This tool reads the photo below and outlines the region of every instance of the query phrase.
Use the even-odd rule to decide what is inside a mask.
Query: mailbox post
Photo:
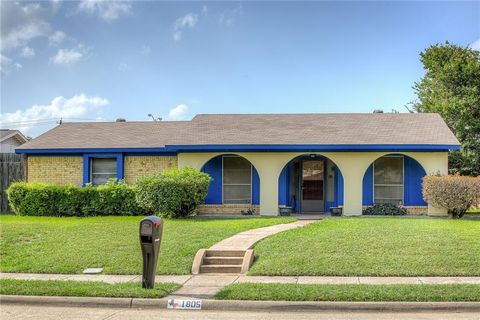
[[[147,288],[149,289],[154,287],[155,279],[155,275],[158,258],[160,251],[160,246],[163,228],[163,220],[156,216],[150,216],[141,220],[139,234],[143,260],[142,288]]]

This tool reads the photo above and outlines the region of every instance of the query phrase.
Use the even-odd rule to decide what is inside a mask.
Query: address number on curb
[[[202,306],[202,300],[193,299],[185,300],[169,299],[167,305],[167,309],[178,309],[197,310],[201,310]]]

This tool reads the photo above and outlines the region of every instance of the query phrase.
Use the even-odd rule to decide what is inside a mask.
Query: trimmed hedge
[[[423,196],[425,201],[436,207],[441,207],[447,209],[450,214],[455,218],[461,218],[469,208],[480,205],[480,177],[455,176],[449,175],[451,176],[425,176],[423,179]]]
[[[380,215],[391,216],[406,215],[408,211],[404,208],[393,204],[386,203],[384,204],[375,204],[371,206],[370,206],[363,210],[363,215]]]
[[[204,203],[208,190],[211,179],[209,175],[201,172],[192,168],[187,168],[181,169],[169,169],[155,175],[141,178],[137,180],[137,202],[144,208],[163,217],[171,217],[175,218],[188,216],[194,213],[200,204]]]
[[[146,212],[137,203],[135,199],[135,188],[127,185],[121,181],[117,183],[114,181],[109,181],[106,185],[95,187],[89,185],[85,187],[79,187],[71,185],[64,186],[35,183],[18,182],[14,183],[8,188],[7,192],[9,203],[13,210],[17,215],[30,216],[95,216],[114,215],[121,216],[142,215]]]

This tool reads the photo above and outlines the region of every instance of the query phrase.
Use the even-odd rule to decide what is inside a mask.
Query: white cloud
[[[469,45],[469,47],[475,50],[479,50],[480,52],[480,38],[478,39]]]
[[[84,55],[83,53],[74,49],[59,49],[56,55],[51,58],[51,60],[54,64],[61,65],[68,65],[73,64],[79,61]]]
[[[131,14],[132,5],[127,1],[119,1],[111,0],[113,1],[99,0],[82,0],[78,5],[78,11],[87,13],[91,15],[95,15],[106,21],[111,21],[115,20],[119,18],[123,15]]]
[[[173,37],[175,41],[177,41],[181,40],[183,31],[185,29],[189,29],[194,28],[196,24],[197,24],[199,19],[199,15],[194,13],[189,13],[185,15],[185,16],[177,18],[174,24],[174,32]]]
[[[145,56],[146,56],[150,55],[151,51],[151,47],[147,45],[143,45],[140,51],[141,54]]]
[[[25,57],[26,58],[31,58],[35,56],[35,50],[32,48],[27,46],[23,48],[22,48],[21,52],[21,56]]]
[[[22,65],[5,56],[1,54],[0,55],[0,74],[4,74],[4,75],[8,74],[11,70],[16,69],[21,69],[22,67]]]
[[[51,32],[51,27],[47,20],[48,16],[50,15],[50,11],[37,3],[33,3],[23,4],[19,2],[9,1],[2,2],[1,18],[2,22],[1,35],[1,45],[2,51],[16,48],[24,46],[28,44],[28,42],[35,38],[48,36]]]
[[[170,110],[167,117],[166,116],[167,120],[184,120],[188,112],[188,106],[184,104],[180,104]]]
[[[118,67],[118,70],[122,72],[125,72],[129,70],[129,66],[125,63],[120,63]]]
[[[228,9],[224,11],[219,14],[219,23],[224,25],[229,26],[233,25],[238,18],[239,17],[244,14],[243,13],[243,7],[241,3],[239,3],[236,7],[229,9]]]
[[[55,31],[55,32],[51,34],[48,38],[49,44],[51,46],[57,46],[67,38],[67,35],[62,31]]]
[[[96,118],[101,114],[103,107],[109,104],[108,99],[94,96],[88,96],[81,94],[69,98],[65,98],[61,96],[54,98],[48,105],[34,105],[24,110],[20,110],[10,113],[0,113],[0,122],[3,127],[14,128],[19,129],[30,134],[39,133],[39,130],[45,130],[55,125],[55,121],[60,119],[73,120],[77,121],[86,118]]]

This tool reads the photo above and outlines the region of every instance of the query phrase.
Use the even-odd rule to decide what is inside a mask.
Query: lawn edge
[[[471,312],[480,312],[480,302],[299,302],[277,301],[254,301],[232,300],[212,300],[208,299],[202,301],[202,310],[231,311],[243,311],[247,309],[251,311],[284,311],[288,312],[297,311],[384,311],[395,312],[428,311]],[[133,298],[117,298],[83,297],[29,296],[7,295],[0,295],[0,302],[4,304],[43,305],[57,306],[96,307],[135,308],[145,309],[149,308],[162,309],[166,309],[168,298],[155,299]]]

